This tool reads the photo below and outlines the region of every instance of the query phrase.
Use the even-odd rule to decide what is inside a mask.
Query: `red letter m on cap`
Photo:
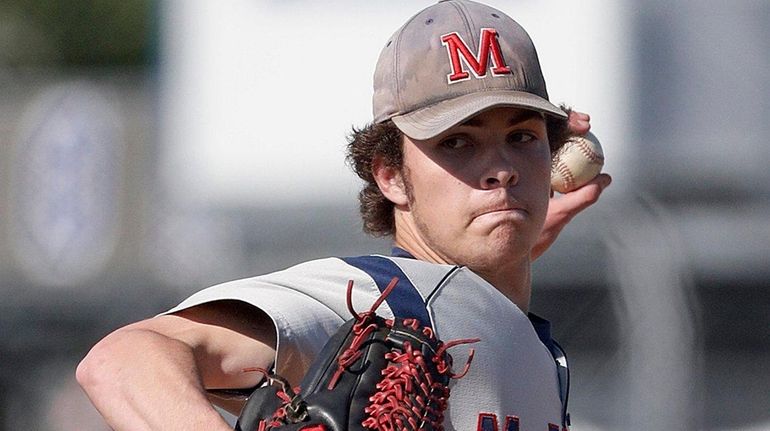
[[[478,56],[474,56],[459,34],[455,32],[442,36],[441,40],[443,45],[446,46],[451,64],[452,73],[447,76],[449,84],[456,82],[469,79],[470,75],[463,67],[461,63],[461,56],[470,68],[476,78],[486,76],[490,54],[492,59],[493,65],[491,71],[494,76],[511,74],[511,70],[505,63],[498,40],[498,34],[496,30],[491,28],[482,28],[481,30]]]

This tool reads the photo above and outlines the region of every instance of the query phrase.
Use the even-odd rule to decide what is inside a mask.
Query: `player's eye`
[[[506,140],[509,144],[525,144],[535,141],[539,138],[532,133],[526,132],[514,132],[507,135]]]
[[[454,136],[441,141],[439,145],[444,148],[449,149],[460,149],[468,147],[472,145],[470,141],[463,137],[458,136]]]

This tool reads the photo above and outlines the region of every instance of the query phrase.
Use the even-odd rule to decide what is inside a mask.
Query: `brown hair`
[[[354,126],[348,138],[346,161],[351,168],[364,182],[363,188],[359,193],[359,208],[363,223],[363,231],[371,235],[379,237],[387,236],[395,234],[394,209],[394,204],[382,194],[374,178],[372,170],[375,157],[380,157],[387,166],[401,170],[403,166],[403,134],[391,120],[380,123],[371,123],[359,129]],[[552,152],[561,147],[572,135],[569,129],[567,120],[546,115],[546,124],[549,141]],[[569,114],[570,108],[562,106],[563,110]]]

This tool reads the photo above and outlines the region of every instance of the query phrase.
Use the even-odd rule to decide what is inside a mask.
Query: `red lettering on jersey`
[[[300,431],[327,431],[327,429],[323,424],[320,424],[316,425],[312,425],[306,426],[300,429]]]
[[[481,30],[478,56],[474,56],[459,34],[455,32],[443,35],[441,39],[442,43],[447,49],[452,69],[452,73],[447,76],[449,84],[456,82],[469,79],[470,75],[463,67],[461,60],[461,56],[477,78],[486,76],[490,54],[491,54],[493,66],[491,69],[493,76],[508,75],[512,73],[510,68],[506,64],[502,54],[498,39],[498,34],[496,30],[491,28],[483,28]]]
[[[519,418],[516,416],[506,416],[506,418],[504,430],[507,431],[519,431]]]
[[[557,425],[550,423],[548,425],[548,431],[560,431],[560,427]]]
[[[478,418],[477,427],[477,431],[498,431],[498,424],[497,415],[490,413],[480,413]],[[506,416],[505,423],[502,431],[519,431],[519,418],[516,416]]]
[[[480,413],[478,417],[477,427],[477,431],[498,431],[497,415],[490,413]]]

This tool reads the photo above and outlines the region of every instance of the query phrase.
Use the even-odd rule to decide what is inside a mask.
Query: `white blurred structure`
[[[39,283],[52,286],[72,286],[94,277],[103,271],[115,248],[119,229],[120,191],[123,187],[123,142],[122,118],[106,89],[84,82],[56,84],[42,90],[26,109],[19,125],[18,142],[14,156],[16,161],[11,178],[14,194],[11,198],[11,249],[19,266],[27,276]]]
[[[171,198],[183,205],[242,205],[258,207],[350,201],[358,190],[353,176],[344,165],[345,136],[353,125],[360,127],[371,120],[372,75],[379,52],[389,35],[412,15],[432,1],[363,2],[351,0],[331,2],[282,2],[238,0],[219,3],[197,0],[165,3],[162,74],[162,104],[163,180]],[[628,18],[621,3],[547,1],[543,2],[493,1],[489,3],[510,14],[529,31],[537,47],[552,100],[592,114],[596,132],[607,146],[607,170],[630,172],[626,154],[630,125],[625,119],[629,116],[628,35],[623,29]]]

